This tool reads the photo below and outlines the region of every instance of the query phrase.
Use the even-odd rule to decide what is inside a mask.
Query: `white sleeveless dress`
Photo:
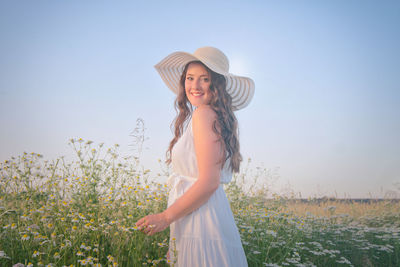
[[[227,197],[221,184],[218,188],[211,196],[208,201],[199,208],[182,218],[174,222],[170,226],[170,234],[169,251],[171,261],[176,263],[172,266],[185,267],[240,267],[247,266],[247,260],[241,242],[240,236],[233,217]],[[197,162],[195,152],[192,128],[192,119],[190,119],[184,132],[173,148],[171,157],[172,169],[173,173],[169,176],[168,181],[169,190],[168,207],[187,191],[196,180],[198,176]],[[232,177],[232,173],[229,167],[229,161],[228,159],[221,171],[220,183],[227,183],[231,181]]]

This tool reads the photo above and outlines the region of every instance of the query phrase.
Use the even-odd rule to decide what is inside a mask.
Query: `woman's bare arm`
[[[168,209],[163,212],[170,223],[188,214],[198,208],[208,200],[218,187],[220,183],[221,158],[223,157],[223,152],[218,140],[219,138],[217,134],[212,130],[213,124],[216,119],[216,115],[209,105],[204,105],[197,108],[193,113],[192,124],[199,177],[193,185],[178,199]]]
[[[208,200],[218,187],[220,183],[221,160],[224,155],[220,144],[218,135],[213,130],[213,124],[216,119],[216,115],[209,105],[204,105],[197,108],[193,113],[192,124],[194,140],[199,176],[195,183],[179,198],[167,209],[161,213],[147,216],[139,220],[136,225],[141,228],[152,225],[152,229],[145,230],[146,233],[150,235],[163,230],[174,221],[190,213],[198,208]]]

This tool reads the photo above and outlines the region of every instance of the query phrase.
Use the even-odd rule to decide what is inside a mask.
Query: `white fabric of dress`
[[[219,187],[203,205],[189,214],[177,220],[170,225],[170,234],[169,251],[171,261],[176,263],[172,266],[185,267],[240,267],[247,266],[247,262],[238,230],[236,226],[229,202],[224,191],[222,184],[231,182],[232,177],[232,173],[229,167],[229,160],[227,160],[221,172]],[[194,145],[194,141],[192,129],[192,119],[190,119],[182,135],[174,146],[171,154],[172,172],[168,179],[169,194],[168,201],[168,207],[171,205],[191,187],[198,177],[198,171]]]

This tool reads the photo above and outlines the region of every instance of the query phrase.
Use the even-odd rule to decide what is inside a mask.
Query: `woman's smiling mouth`
[[[201,96],[205,93],[199,92],[191,92],[191,95],[197,97]]]

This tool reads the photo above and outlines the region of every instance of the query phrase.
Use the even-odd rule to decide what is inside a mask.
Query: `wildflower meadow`
[[[118,144],[108,148],[102,143],[95,146],[93,142],[80,139],[71,139],[69,144],[75,152],[76,159],[68,163],[63,157],[50,161],[36,153],[26,153],[2,162],[0,166],[0,266],[173,266],[174,262],[168,262],[166,255],[168,249],[169,229],[150,237],[145,235],[135,227],[135,222],[144,215],[159,212],[166,208],[168,191],[165,182],[169,174],[167,168],[156,174],[142,166],[137,156],[120,157]],[[241,173],[235,175],[233,181],[225,186],[242,240],[249,266],[400,266],[400,202],[391,199],[362,203],[329,199],[310,199],[306,201],[277,194],[271,195],[267,186],[260,181],[263,175],[268,175],[268,170],[260,168],[253,172],[249,164],[242,168]]]

